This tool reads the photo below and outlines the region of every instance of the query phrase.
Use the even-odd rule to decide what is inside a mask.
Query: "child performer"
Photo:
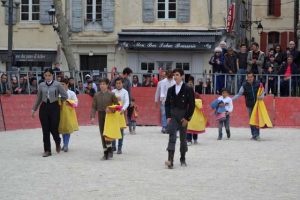
[[[200,95],[197,93],[195,93],[195,107],[194,112],[191,119],[188,124],[187,131],[187,139],[188,145],[191,145],[192,143],[192,139],[194,139],[194,144],[196,144],[198,143],[197,138],[198,140],[198,134],[204,133],[206,128],[207,120],[202,111],[203,106],[202,104],[202,100],[200,99]]]
[[[231,135],[230,134],[230,114],[233,110],[233,105],[232,100],[229,96],[229,91],[225,88],[223,88],[222,91],[222,96],[221,96],[211,104],[211,107],[215,109],[216,109],[216,113],[217,119],[219,123],[219,133],[218,140],[222,140],[222,130],[223,124],[225,127],[228,139],[229,139]]]
[[[115,83],[116,89],[112,90],[112,91],[118,99],[119,100],[121,105],[122,105],[122,108],[120,112],[121,131],[122,138],[118,140],[118,149],[117,154],[122,154],[122,150],[124,134],[124,128],[126,128],[126,123],[125,116],[124,114],[129,105],[129,96],[127,90],[124,89],[123,86],[122,78],[118,77],[117,79],[116,77]],[[116,149],[116,141],[113,141],[112,144],[113,151],[117,150]]]
[[[104,151],[103,161],[104,160],[108,160],[109,157],[112,157],[113,152],[112,151],[112,145],[110,141],[106,141],[103,134],[104,130],[104,126],[105,122],[106,112],[111,112],[108,106],[115,104],[118,104],[118,100],[114,94],[108,90],[109,81],[107,78],[103,78],[99,80],[100,86],[100,92],[97,92],[93,98],[93,100],[91,112],[91,123],[94,123],[95,117],[96,112],[98,111],[98,117],[100,133],[102,144]]]
[[[62,134],[63,138],[63,145],[62,149],[64,152],[68,152],[68,146],[70,138],[70,134],[75,131],[79,130],[77,118],[75,110],[75,108],[78,104],[78,100],[76,96],[75,92],[69,89],[69,80],[64,78],[60,81],[63,87],[66,91],[68,95],[68,97],[66,101],[60,101],[61,110],[60,115],[60,122],[59,127],[58,129],[60,134]]]
[[[128,110],[128,122],[130,134],[136,134],[136,120],[138,117],[138,108],[136,104],[135,103],[135,99],[133,98],[131,98],[131,102],[129,107]]]

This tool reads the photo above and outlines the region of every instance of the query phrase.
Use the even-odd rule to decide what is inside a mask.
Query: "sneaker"
[[[230,139],[230,135],[231,136],[230,132],[228,133],[227,134],[227,139]]]
[[[217,140],[222,140],[222,137],[218,137]]]
[[[59,153],[60,153],[61,149],[61,148],[60,144],[56,144],[56,152]]]
[[[63,147],[63,151],[66,152],[68,152],[68,147]]]
[[[171,161],[167,160],[166,162],[165,160],[165,164],[168,169],[173,169],[173,163]]]
[[[117,152],[117,154],[122,154],[122,150],[120,148]]]
[[[191,146],[192,144],[193,143],[189,141],[188,143],[187,141],[187,146]]]
[[[161,133],[165,134],[166,133],[166,129],[164,128],[162,128]]]
[[[195,145],[199,143],[198,142],[196,139],[194,142]]]

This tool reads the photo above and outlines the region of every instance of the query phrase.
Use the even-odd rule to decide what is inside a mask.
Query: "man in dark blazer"
[[[171,169],[173,168],[173,163],[175,150],[176,140],[177,136],[175,135],[178,129],[180,133],[180,151],[181,155],[180,160],[181,166],[186,166],[185,155],[188,149],[187,146],[186,135],[187,125],[191,118],[193,114],[195,106],[195,100],[194,93],[193,89],[183,82],[184,78],[184,73],[182,69],[173,69],[174,79],[176,84],[168,89],[167,96],[165,104],[166,115],[168,124],[167,131],[169,135],[169,141],[167,149],[168,151],[168,159],[165,163],[168,168]]]

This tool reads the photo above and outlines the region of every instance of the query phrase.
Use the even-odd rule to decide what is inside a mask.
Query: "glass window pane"
[[[191,70],[190,69],[189,63],[183,63],[183,70],[187,71]]]
[[[176,68],[182,69],[182,63],[176,63]]]
[[[22,4],[29,4],[29,0],[22,0],[21,3]]]
[[[32,12],[39,12],[39,5],[34,5],[32,8]]]
[[[165,10],[165,4],[158,4],[158,10]]]
[[[28,13],[23,13],[21,16],[21,20],[29,20],[29,16]]]
[[[102,0],[96,0],[96,4],[102,4]]]
[[[176,0],[169,0],[169,2],[175,2],[176,4]]]
[[[147,63],[141,63],[141,70],[147,70]]]
[[[92,14],[87,14],[87,19],[88,21],[92,21]]]
[[[93,0],[87,0],[87,5],[92,5],[93,4]]]
[[[29,12],[29,6],[27,5],[22,5],[21,10],[21,12]]]
[[[148,63],[148,70],[152,70],[153,72],[154,68],[154,63]]]
[[[169,4],[169,10],[175,11],[176,9],[176,4]]]
[[[32,20],[39,20],[39,13],[33,13],[32,16]]]
[[[163,11],[159,11],[158,14],[158,18],[165,18],[165,12]]]
[[[158,2],[165,2],[167,0],[158,0]]]
[[[39,0],[32,0],[32,4],[39,4]]]
[[[96,21],[102,21],[102,17],[101,14],[96,14]]]
[[[88,13],[92,13],[93,11],[92,6],[87,6],[86,12]]]
[[[174,11],[170,11],[169,14],[169,18],[176,18],[176,12]]]
[[[101,6],[97,6],[96,8],[96,12],[99,12],[99,14],[102,10]]]

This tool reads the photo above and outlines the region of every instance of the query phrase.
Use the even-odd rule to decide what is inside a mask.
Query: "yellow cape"
[[[75,131],[79,130],[79,127],[77,118],[75,108],[67,104],[70,104],[66,101],[60,101],[59,103],[61,107],[60,114],[60,121],[58,130],[60,134],[69,134]]]
[[[121,132],[120,129],[122,128],[126,128],[126,126],[125,115],[120,113],[121,112],[116,110],[115,112],[111,113],[106,113],[104,129],[104,133],[103,133],[107,140],[113,140],[122,138]],[[117,105],[113,105],[108,107],[111,109],[115,109],[119,106]]]
[[[202,100],[198,99],[196,99],[195,102],[195,109],[191,119],[188,124],[187,128],[187,132],[190,133],[200,133],[204,132],[206,127],[207,121],[207,120],[202,111],[201,110],[203,106],[202,104]]]
[[[273,127],[266,108],[264,101],[257,98],[257,100],[255,104],[251,115],[249,124],[260,128],[269,128]],[[257,93],[257,97],[261,96],[264,91],[264,89],[262,85],[260,85],[260,87]]]

